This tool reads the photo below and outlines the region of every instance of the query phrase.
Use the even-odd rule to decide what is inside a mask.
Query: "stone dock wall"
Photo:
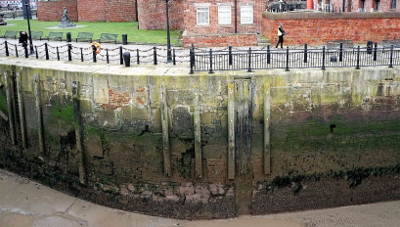
[[[381,67],[356,69],[302,70],[275,70],[248,72],[225,72],[188,74],[188,68],[156,66],[126,68],[118,66],[56,62],[49,64],[33,60],[10,59],[0,59],[0,166],[29,176],[55,188],[104,205],[156,215],[190,219],[235,217],[240,214],[256,214],[354,204],[400,198],[400,153],[399,68]]]

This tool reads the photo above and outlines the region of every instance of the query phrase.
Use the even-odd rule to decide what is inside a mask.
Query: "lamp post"
[[[30,54],[34,54],[34,50],[33,46],[31,33],[30,22],[30,17],[31,13],[30,15],[29,1],[28,0],[25,4],[26,9],[26,13],[28,28],[29,35],[30,49]]]
[[[169,0],[165,0],[166,2],[166,14],[167,30],[167,63],[171,63],[172,61],[171,47],[170,38],[169,20],[169,14],[168,7],[169,9],[168,4]]]

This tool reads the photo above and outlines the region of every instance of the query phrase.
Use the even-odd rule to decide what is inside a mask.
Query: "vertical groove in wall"
[[[20,125],[21,135],[22,145],[25,150],[27,147],[26,133],[25,118],[25,114],[23,97],[22,93],[22,85],[21,81],[20,74],[18,71],[16,74],[16,82],[17,92],[18,104],[20,120]]]
[[[194,113],[193,117],[194,121],[194,126],[195,146],[195,165],[196,175],[198,178],[202,178],[203,173],[202,164],[202,158],[201,137],[201,126],[200,111],[201,109],[199,103],[199,94],[196,94],[194,100]]]
[[[235,92],[234,94],[235,84],[233,83],[229,83],[228,86],[228,143],[229,147],[228,152],[228,179],[232,180],[235,176],[235,109],[234,105],[235,99],[234,101]]]
[[[81,184],[86,184],[87,180],[86,176],[85,161],[84,162],[85,157],[83,148],[82,139],[82,129],[81,125],[80,108],[80,101],[79,86],[79,82],[75,81],[74,81],[72,85],[73,102],[74,114],[74,125],[76,140],[76,144],[78,159],[78,167],[79,179]]]
[[[13,107],[12,103],[13,103],[11,90],[12,88],[10,81],[10,79],[7,71],[4,71],[5,85],[6,95],[7,103],[9,126],[9,131],[10,137],[12,144],[16,145],[15,130],[14,120],[13,111]]]
[[[270,110],[270,84],[265,84],[264,87],[264,174],[268,174],[271,173],[271,159],[270,140],[270,115],[271,117]]]
[[[39,150],[40,154],[45,155],[44,139],[43,126],[43,122],[41,104],[40,84],[40,79],[38,74],[35,74],[34,77],[34,87],[35,103],[37,116],[38,130],[38,134]]]
[[[168,116],[168,108],[166,94],[166,90],[164,82],[162,85],[161,98],[161,117],[162,129],[163,147],[164,167],[164,172],[167,176],[171,176],[171,163],[170,158],[171,160],[170,153],[170,144],[169,137]]]

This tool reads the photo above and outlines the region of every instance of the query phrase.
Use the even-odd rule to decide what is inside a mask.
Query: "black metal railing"
[[[368,66],[385,66],[392,67],[396,65],[400,65],[400,48],[392,46],[379,47],[376,42],[374,46],[360,47],[344,47],[342,44],[337,47],[310,47],[306,45],[301,47],[281,49],[272,48],[269,46],[257,49],[247,48],[249,49],[227,47],[215,49],[199,49],[192,46],[190,49],[184,48],[177,48],[172,50],[173,65],[179,64],[190,64],[190,73],[197,71],[207,71],[212,74],[214,71],[233,70],[245,70],[249,72],[254,70],[269,69],[283,69],[287,71],[296,68],[319,68],[323,70],[327,68],[342,67],[354,67],[357,69]],[[113,64],[124,64],[123,53],[129,52],[130,64],[151,64],[156,65],[167,62],[167,47],[141,47],[141,49],[134,49],[128,46],[122,46],[111,48],[103,48],[98,54],[89,47],[75,46],[70,43],[58,46],[54,46],[48,43],[35,46],[35,54],[31,55],[28,52],[29,50],[17,44],[4,41],[0,46],[0,56],[9,56],[42,59],[47,60],[70,61],[91,62]]]
[[[324,71],[326,68],[343,67],[354,67],[357,69],[368,66],[387,66],[392,67],[395,65],[400,65],[400,48],[394,48],[393,45],[389,47],[378,47],[376,43],[374,47],[367,47],[343,48],[343,44],[338,48],[308,48],[306,44],[303,49],[292,49],[288,48],[284,49],[273,49],[269,46],[262,50],[254,50],[250,49],[233,51],[229,48],[225,50],[214,51],[211,49],[207,51],[200,51],[192,48],[190,52],[190,61],[191,73],[198,71],[207,71],[211,73],[216,70],[218,71],[229,70],[246,70],[249,72],[259,69],[284,69],[288,71],[293,68],[320,68]]]

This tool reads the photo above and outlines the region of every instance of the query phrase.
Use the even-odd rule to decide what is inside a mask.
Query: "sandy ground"
[[[69,196],[10,172],[0,169],[0,227],[51,227],[55,226],[66,227],[94,226],[99,227],[105,226],[140,227],[166,227],[173,226],[196,227],[239,227],[244,226],[259,227],[297,227],[301,226],[312,227],[381,227],[400,227],[400,201],[370,204],[366,205],[308,211],[258,216],[243,216],[234,219],[201,221],[191,221],[170,219],[139,214],[104,207]]]

